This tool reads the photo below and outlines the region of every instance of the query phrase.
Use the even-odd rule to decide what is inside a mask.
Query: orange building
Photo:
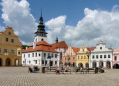
[[[67,50],[64,55],[63,60],[63,64],[66,65],[72,66],[75,67],[76,65],[76,53],[81,49],[79,48],[69,46]]]

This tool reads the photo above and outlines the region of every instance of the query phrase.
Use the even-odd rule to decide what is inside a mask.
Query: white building
[[[52,66],[59,66],[59,59],[58,52],[52,48],[52,46],[45,41],[40,41],[36,43],[36,46],[33,50],[33,46],[31,46],[26,50],[22,50],[22,64],[25,65],[30,65],[45,66],[49,66],[50,60],[50,59],[49,59],[46,57],[53,56],[51,59],[51,65]]]
[[[44,66],[48,65],[49,67],[49,65],[54,66],[59,66],[59,58],[58,53],[51,45],[47,43],[47,31],[46,33],[44,28],[46,27],[43,25],[43,21],[42,12],[41,10],[41,15],[40,20],[37,31],[34,33],[36,34],[35,37],[33,44],[34,45],[31,45],[28,49],[24,50],[22,50],[22,64],[25,65],[31,65]],[[53,57],[51,59],[51,64],[48,63],[50,63],[50,59],[46,58],[52,55]]]
[[[100,40],[95,49],[91,51],[91,59],[90,57],[91,63],[90,62],[92,68],[93,67],[99,67],[100,66],[104,68],[107,68],[109,64],[109,68],[110,66],[112,70],[112,49],[107,47],[105,44],[106,43],[104,43]]]

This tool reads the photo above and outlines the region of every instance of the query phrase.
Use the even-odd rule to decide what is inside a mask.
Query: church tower
[[[36,43],[40,41],[46,41],[47,43],[47,33],[44,28],[46,27],[43,25],[43,23],[42,10],[41,11],[41,16],[39,20],[39,25],[37,26],[38,28],[36,32],[35,31],[35,35],[36,33],[34,41],[33,43],[35,49],[35,47]]]

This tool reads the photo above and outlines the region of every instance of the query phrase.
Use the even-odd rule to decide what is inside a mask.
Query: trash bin
[[[95,73],[98,73],[98,67],[95,68]]]
[[[45,67],[42,67],[42,73],[45,73]]]

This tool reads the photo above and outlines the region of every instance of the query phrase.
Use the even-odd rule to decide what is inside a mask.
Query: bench
[[[90,72],[94,72],[95,74],[95,69],[93,68],[88,68],[90,69],[85,69],[86,74],[88,72],[89,73]]]
[[[51,71],[50,70],[49,66],[46,71],[48,73],[49,72],[55,72],[56,74],[56,67],[51,67]]]

